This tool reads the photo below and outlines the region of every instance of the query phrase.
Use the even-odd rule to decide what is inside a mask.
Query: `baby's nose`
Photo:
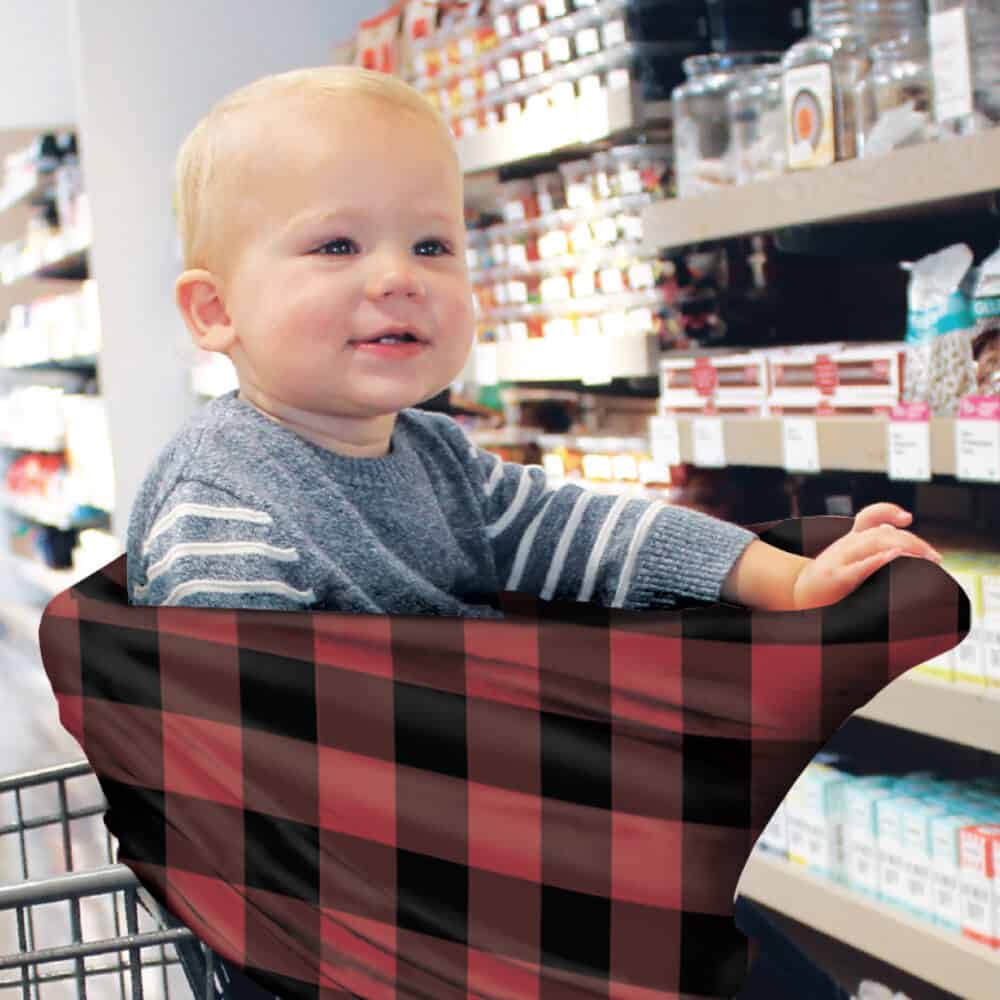
[[[424,286],[414,268],[406,265],[396,265],[380,269],[373,279],[372,286],[372,291],[375,297],[382,298],[390,296],[402,296],[412,298],[420,298],[424,296],[425,292]]]

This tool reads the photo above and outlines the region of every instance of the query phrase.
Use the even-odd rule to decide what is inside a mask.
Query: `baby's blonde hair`
[[[200,120],[181,145],[176,162],[175,207],[185,268],[211,268],[227,239],[224,190],[237,184],[238,170],[234,160],[241,152],[225,141],[233,133],[232,124],[244,115],[280,98],[369,99],[418,114],[445,139],[458,165],[454,141],[446,122],[420,92],[396,77],[358,67],[338,65],[300,69],[261,78],[227,95]]]

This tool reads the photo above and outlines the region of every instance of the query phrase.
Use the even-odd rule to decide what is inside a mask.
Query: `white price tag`
[[[966,480],[1000,483],[1000,397],[966,397],[961,401],[959,415],[955,422],[956,478]]]
[[[783,459],[785,471],[798,472],[820,472],[818,440],[815,418],[782,418]]]
[[[563,479],[565,476],[565,466],[562,458],[559,454],[553,453],[543,454],[542,461],[543,468],[548,478],[553,479]]]
[[[481,386],[489,386],[496,385],[498,381],[497,352],[497,345],[493,343],[478,343],[475,348],[475,375],[477,384]]]
[[[655,277],[652,265],[647,262],[639,262],[630,267],[628,273],[630,287],[634,290],[646,289],[654,287],[655,283]]]
[[[582,340],[579,347],[581,371],[581,381],[586,385],[597,385],[610,383],[612,379],[612,343],[609,337],[602,335],[596,335]]]
[[[621,270],[618,268],[609,268],[601,271],[599,277],[600,287],[603,294],[621,294],[624,290],[624,283]]]
[[[546,0],[545,5],[545,11],[547,19],[552,20],[566,14],[568,10],[568,0]]]
[[[663,467],[677,466],[681,464],[679,429],[676,418],[664,416],[654,416],[649,418],[650,442],[654,464]]]
[[[626,39],[626,29],[624,20],[619,19],[606,23],[602,29],[604,48],[608,49],[624,43]]]
[[[575,45],[578,58],[595,53],[600,50],[600,38],[597,28],[587,28],[577,34],[575,40]]]
[[[610,246],[617,242],[618,238],[618,229],[616,219],[612,217],[606,217],[596,220],[592,224],[592,230],[595,240],[601,244]]]
[[[606,96],[603,90],[592,91],[588,90],[585,94],[582,90],[576,104],[577,114],[577,129],[579,141],[584,142],[590,142],[608,135],[611,130],[609,104]]]
[[[593,271],[577,271],[572,280],[574,298],[581,299],[587,299],[597,294],[597,283],[596,276]]]
[[[522,54],[522,65],[524,76],[530,76],[539,75],[545,71],[545,60],[543,50],[530,50]]]
[[[528,262],[526,244],[515,242],[508,244],[507,257],[507,262],[510,267],[525,267]]]
[[[568,36],[557,36],[550,39],[547,45],[547,52],[550,62],[555,64],[571,61],[572,55]]]
[[[700,467],[722,468],[726,465],[723,425],[721,417],[695,417],[692,421],[692,444],[694,464]]]
[[[888,426],[888,474],[890,479],[929,482],[931,478],[929,408],[926,403],[903,404],[895,408]]]
[[[518,27],[521,32],[526,32],[539,28],[542,22],[540,7],[536,4],[528,4],[519,8],[517,15],[517,21]]]

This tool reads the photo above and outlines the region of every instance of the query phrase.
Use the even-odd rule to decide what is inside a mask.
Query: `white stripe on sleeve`
[[[299,558],[297,550],[293,548],[281,548],[261,542],[195,542],[179,543],[171,547],[163,557],[148,569],[146,584],[135,588],[138,596],[145,596],[154,580],[163,574],[179,559],[189,556],[203,556],[208,557],[254,555],[269,557],[277,561],[288,563],[298,562]]]
[[[517,490],[514,499],[502,516],[488,526],[487,531],[489,537],[494,539],[515,521],[530,496],[533,484],[529,469],[538,469],[544,473],[540,466],[530,465],[521,468]]]
[[[639,550],[649,531],[656,516],[666,505],[658,501],[650,504],[637,525],[619,579],[611,607],[619,607],[623,606],[634,571]]]
[[[556,590],[572,540],[581,521],[586,508],[595,495],[592,491],[582,490],[574,505],[572,512],[561,533],[546,578],[545,583],[540,595],[544,600],[551,600]]]
[[[223,581],[211,579],[192,579],[179,584],[172,590],[163,603],[168,606],[177,605],[185,598],[197,593],[251,594],[255,593],[277,595],[289,598],[304,604],[313,603],[316,599],[313,589],[304,591],[298,590],[280,580],[262,581]]]
[[[246,508],[226,507],[190,502],[183,502],[178,504],[153,525],[144,542],[143,553],[147,555],[151,544],[157,536],[171,527],[182,517],[191,516],[240,521],[269,526],[273,523],[270,515],[265,512]]]
[[[582,602],[591,600],[602,558],[612,536],[614,528],[631,499],[627,494],[620,494],[617,498],[615,503],[606,516],[589,557],[581,587],[576,599]]]
[[[509,591],[514,591],[519,583],[524,571],[530,551],[542,520],[546,513],[549,505],[556,494],[552,493],[546,499],[542,507],[522,536],[505,588]]]

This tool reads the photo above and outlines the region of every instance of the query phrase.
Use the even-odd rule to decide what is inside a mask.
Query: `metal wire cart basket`
[[[140,886],[129,868],[114,862],[116,844],[100,819],[106,806],[97,781],[86,761],[0,778],[0,1000],[19,989],[22,1000],[127,1000],[188,1000],[192,995],[213,1000],[224,995],[223,977],[215,967],[214,956],[185,928],[176,924]]]

